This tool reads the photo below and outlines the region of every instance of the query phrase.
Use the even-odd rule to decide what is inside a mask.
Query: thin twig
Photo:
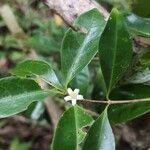
[[[106,104],[110,105],[115,104],[122,104],[131,103],[146,102],[150,102],[150,98],[143,98],[145,99],[140,99],[126,100],[110,100],[106,101],[102,100],[92,100],[86,99],[82,101],[81,100],[77,102],[90,103],[95,103]]]

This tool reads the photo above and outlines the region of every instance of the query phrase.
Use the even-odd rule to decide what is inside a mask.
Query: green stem
[[[110,100],[106,101],[100,100],[93,100],[85,99],[81,101],[80,99],[78,102],[89,103],[95,103],[106,104],[110,105],[115,104],[124,104],[131,103],[146,102],[150,102],[150,98],[143,98],[145,99],[140,99],[126,100]]]

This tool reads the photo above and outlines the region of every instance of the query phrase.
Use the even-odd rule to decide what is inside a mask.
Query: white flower
[[[82,95],[79,95],[79,89],[75,89],[74,91],[70,88],[67,89],[68,95],[69,96],[64,97],[64,100],[67,101],[71,101],[73,106],[76,104],[77,100],[83,100],[84,99]]]

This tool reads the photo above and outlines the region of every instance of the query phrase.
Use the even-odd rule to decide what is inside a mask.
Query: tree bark
[[[94,8],[96,8],[102,13],[105,18],[106,19],[107,19],[109,14],[108,14],[107,10],[100,5],[94,0],[45,0],[45,2],[49,7],[51,10],[55,11],[58,15],[62,17],[65,22],[70,26],[72,26],[73,23],[76,17],[77,17],[81,14]]]

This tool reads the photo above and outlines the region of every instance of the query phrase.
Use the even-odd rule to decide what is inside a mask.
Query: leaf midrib
[[[18,99],[24,98],[27,97],[33,98],[32,97],[36,96],[35,93],[38,95],[43,94],[48,94],[48,92],[47,91],[37,90],[38,91],[29,92],[27,91],[23,93],[15,95],[10,95],[3,98],[0,98],[0,103],[10,100],[12,98],[17,100]]]
[[[116,61],[116,54],[115,56],[117,49],[117,41],[118,37],[117,39],[118,32],[117,28],[118,22],[118,18],[116,18],[115,29],[115,39],[114,37],[115,41],[114,44],[115,42],[114,47],[115,51],[113,56],[113,60],[111,74],[110,79],[109,86],[107,94],[107,99],[109,99],[109,95],[111,91],[112,86],[112,82],[114,70],[114,66]]]
[[[79,47],[76,55],[73,60],[73,64],[72,62],[70,69],[68,71],[67,76],[67,80],[65,81],[68,81],[66,84],[68,84],[69,81],[70,83],[70,80],[73,78],[74,74],[72,74],[72,70],[74,70],[74,67],[79,57],[78,53],[79,55],[81,51],[82,52],[84,51],[83,50],[86,45],[84,44],[90,34],[93,30],[92,31],[93,27],[93,22],[91,25],[92,28],[88,31],[87,35],[85,35],[85,37],[82,43]],[[92,16],[91,20],[93,21],[94,14],[92,14]],[[81,48],[82,50],[82,51],[80,50]]]
[[[100,128],[100,133],[101,133],[99,137],[100,141],[101,141],[104,141],[102,140],[103,138],[103,133],[102,135],[104,123],[107,116],[106,111],[107,110],[105,110],[102,115],[102,124]],[[101,144],[101,142],[99,144],[99,148]]]

